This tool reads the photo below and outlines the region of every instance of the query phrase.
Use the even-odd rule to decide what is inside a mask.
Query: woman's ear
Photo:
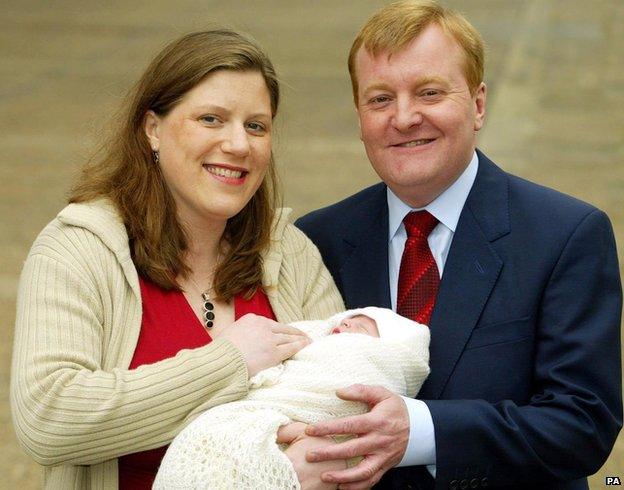
[[[144,120],[144,130],[150,144],[152,151],[159,151],[159,131],[161,120],[152,110],[146,112]]]

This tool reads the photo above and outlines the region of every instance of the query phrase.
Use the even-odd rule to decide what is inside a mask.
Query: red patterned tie
[[[427,238],[439,221],[427,211],[410,212],[403,221],[408,236],[402,257],[399,275],[397,301],[397,313],[403,316],[424,324],[428,324],[434,307],[439,286],[440,278],[437,266],[428,244]]]

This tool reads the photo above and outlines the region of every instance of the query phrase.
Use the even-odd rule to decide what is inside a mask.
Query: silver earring
[[[152,152],[153,158],[155,163],[158,164],[159,164],[159,152],[155,150],[153,151]]]

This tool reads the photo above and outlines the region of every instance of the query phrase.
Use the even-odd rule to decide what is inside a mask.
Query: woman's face
[[[200,224],[210,221],[225,221],[240,212],[253,196],[264,178],[271,155],[271,139],[272,119],[270,96],[265,82],[260,72],[220,70],[213,73],[183,96],[181,101],[166,115],[161,117],[150,111],[146,115],[145,130],[153,150],[159,152],[159,163],[166,183],[175,200],[179,218],[185,224]]]

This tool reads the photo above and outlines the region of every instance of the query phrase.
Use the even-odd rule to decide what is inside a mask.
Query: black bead
[[[213,312],[207,311],[204,312],[204,317],[206,321],[209,321],[214,320],[215,316]]]
[[[204,307],[205,309],[210,311],[214,309],[214,305],[209,301],[205,301],[204,303]]]
[[[212,321],[208,321],[206,322],[206,326],[208,329],[212,328],[213,324],[213,322]]]

